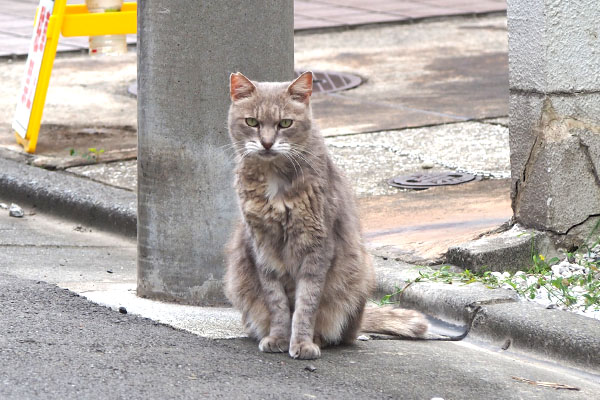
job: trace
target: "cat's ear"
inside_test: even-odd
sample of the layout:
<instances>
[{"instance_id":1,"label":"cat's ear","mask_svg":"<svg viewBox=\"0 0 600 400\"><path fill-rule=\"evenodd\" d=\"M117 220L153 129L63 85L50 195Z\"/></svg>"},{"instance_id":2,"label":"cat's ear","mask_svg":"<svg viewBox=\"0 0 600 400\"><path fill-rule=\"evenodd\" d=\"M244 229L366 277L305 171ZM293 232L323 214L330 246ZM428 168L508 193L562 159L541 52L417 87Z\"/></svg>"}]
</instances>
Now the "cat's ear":
<instances>
[{"instance_id":1,"label":"cat's ear","mask_svg":"<svg viewBox=\"0 0 600 400\"><path fill-rule=\"evenodd\" d=\"M256 88L249 79L245 77L242 73L239 72L230 74L230 92L231 100L234 101L249 97L252 95Z\"/></svg>"},{"instance_id":2,"label":"cat's ear","mask_svg":"<svg viewBox=\"0 0 600 400\"><path fill-rule=\"evenodd\" d=\"M292 99L308 104L309 98L312 94L313 80L313 76L312 72L308 71L302 74L295 80L289 85L287 90Z\"/></svg>"}]
</instances>

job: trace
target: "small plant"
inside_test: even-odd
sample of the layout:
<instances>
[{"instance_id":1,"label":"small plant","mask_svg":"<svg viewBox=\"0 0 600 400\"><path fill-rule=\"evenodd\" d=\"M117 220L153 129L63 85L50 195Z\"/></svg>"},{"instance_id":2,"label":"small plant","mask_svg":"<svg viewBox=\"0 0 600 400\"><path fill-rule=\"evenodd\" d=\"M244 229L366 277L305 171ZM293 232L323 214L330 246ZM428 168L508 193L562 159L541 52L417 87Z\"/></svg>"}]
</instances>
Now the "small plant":
<instances>
[{"instance_id":1,"label":"small plant","mask_svg":"<svg viewBox=\"0 0 600 400\"><path fill-rule=\"evenodd\" d=\"M96 162L98 162L101 154L104 153L105 150L104 149L88 148L88 150L89 154L93 154L93 156Z\"/></svg>"},{"instance_id":2,"label":"small plant","mask_svg":"<svg viewBox=\"0 0 600 400\"><path fill-rule=\"evenodd\" d=\"M408 287L414 283L420 282L421 278L420 277L413 280L409 280L405 286L401 288L399 286L395 286L395 290L393 293L385 295L379 300L370 300L380 306L396 304L399 300L391 300L396 296L400 296Z\"/></svg>"},{"instance_id":3,"label":"small plant","mask_svg":"<svg viewBox=\"0 0 600 400\"><path fill-rule=\"evenodd\" d=\"M566 259L561 262L556 256L548 260L544 255L535 253L532 237L532 247L531 266L525 271L518 271L514 273L489 271L473 272L467 269L460 272L453 272L450 266L443 266L436 270L429 267L419 267L419 277L413 280L408 280L404 288L396 287L395 292L384 296L375 302L380 305L397 303L404 290L414 283L427 281L467 285L475 282L479 282L489 288L505 288L514 290L521 296L549 306L579 312L595 311L600 313L600 236L589 245L582 246L576 252L566 253ZM594 231L599 227L600 223L595 226Z\"/></svg>"},{"instance_id":4,"label":"small plant","mask_svg":"<svg viewBox=\"0 0 600 400\"><path fill-rule=\"evenodd\" d=\"M105 152L105 150L103 149L99 149L92 147L87 149L87 151L83 153L79 153L73 148L70 149L69 152L71 156L80 156L90 161L99 162L100 156L101 154Z\"/></svg>"}]
</instances>

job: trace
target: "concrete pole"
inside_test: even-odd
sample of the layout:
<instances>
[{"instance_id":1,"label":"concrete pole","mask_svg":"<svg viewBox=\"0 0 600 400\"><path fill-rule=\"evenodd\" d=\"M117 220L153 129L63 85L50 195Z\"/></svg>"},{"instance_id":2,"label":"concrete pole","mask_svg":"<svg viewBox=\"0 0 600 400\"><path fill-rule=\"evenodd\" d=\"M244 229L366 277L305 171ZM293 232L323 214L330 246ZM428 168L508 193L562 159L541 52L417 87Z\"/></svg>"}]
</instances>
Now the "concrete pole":
<instances>
[{"instance_id":1,"label":"concrete pole","mask_svg":"<svg viewBox=\"0 0 600 400\"><path fill-rule=\"evenodd\" d=\"M293 79L293 0L217 1L180 0L176 1L145 0L138 3L138 296L192 304L217 304L225 300L220 290L224 267L223 249L238 211L232 187L232 152L226 149L229 142L226 123L229 100L229 74L238 71L255 80L281 81Z\"/></svg>"},{"instance_id":2,"label":"concrete pole","mask_svg":"<svg viewBox=\"0 0 600 400\"><path fill-rule=\"evenodd\" d=\"M510 135L513 209L516 221L526 226L548 232L556 238L568 239L566 245L578 245L590 232L600 218L600 2L595 0L560 1L552 0L508 0L510 86Z\"/></svg>"}]
</instances>

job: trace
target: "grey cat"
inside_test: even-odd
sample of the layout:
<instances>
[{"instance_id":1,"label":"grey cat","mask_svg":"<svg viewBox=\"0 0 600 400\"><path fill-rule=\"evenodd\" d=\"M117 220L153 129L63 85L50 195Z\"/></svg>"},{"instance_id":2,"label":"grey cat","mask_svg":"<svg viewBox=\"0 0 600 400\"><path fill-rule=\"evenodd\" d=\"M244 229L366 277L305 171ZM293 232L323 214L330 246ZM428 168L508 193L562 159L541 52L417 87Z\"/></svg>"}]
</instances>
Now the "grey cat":
<instances>
[{"instance_id":1,"label":"grey cat","mask_svg":"<svg viewBox=\"0 0 600 400\"><path fill-rule=\"evenodd\" d=\"M312 90L312 73L306 72L292 82L252 82L240 73L232 74L230 80L231 103L228 121L230 137L236 154L235 185L242 217L227 247L228 255L225 288L227 297L242 313L243 323L248 334L259 341L259 350L266 352L288 352L292 358L311 359L320 357L322 346L353 343L359 331L414 337L424 337L429 325L423 315L415 311L385 307L365 307L368 296L374 288L374 273L370 258L363 245L360 225L352 193L340 170L334 165L328 153L322 136L313 122L310 101Z\"/></svg>"}]
</instances>

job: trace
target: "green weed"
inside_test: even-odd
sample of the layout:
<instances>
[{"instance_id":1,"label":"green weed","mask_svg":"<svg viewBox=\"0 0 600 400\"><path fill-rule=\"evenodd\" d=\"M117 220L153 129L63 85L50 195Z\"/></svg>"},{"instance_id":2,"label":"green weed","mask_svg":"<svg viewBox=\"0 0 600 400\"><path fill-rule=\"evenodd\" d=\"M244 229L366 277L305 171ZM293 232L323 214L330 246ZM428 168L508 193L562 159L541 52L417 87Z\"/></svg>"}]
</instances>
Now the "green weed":
<instances>
[{"instance_id":1,"label":"green weed","mask_svg":"<svg viewBox=\"0 0 600 400\"><path fill-rule=\"evenodd\" d=\"M546 297L549 303L564 309L575 311L585 311L589 310L600 311L600 261L596 259L591 261L589 256L593 249L597 253L600 240L600 236L589 245L583 246L576 252L567 254L567 260L572 264L577 264L579 269L571 273L560 273L561 264L559 258L555 257L548 260L543 254L534 254L533 238L531 264L527 270L514 273L489 271L473 272L467 269L460 272L453 272L450 266L443 266L438 269L433 269L429 267L419 267L419 277L408 281L404 288L396 287L395 292L384 296L375 302L380 305L397 303L402 295L403 291L411 285L418 282L439 282L447 284L455 284L466 285L478 282L491 289L500 288L512 289L525 298L534 299L542 297Z\"/></svg>"},{"instance_id":2,"label":"green weed","mask_svg":"<svg viewBox=\"0 0 600 400\"><path fill-rule=\"evenodd\" d=\"M83 153L79 153L73 148L70 149L69 152L71 156L80 156L90 161L99 162L101 154L105 152L105 150L103 149L99 149L92 147L87 149L87 151Z\"/></svg>"}]
</instances>

